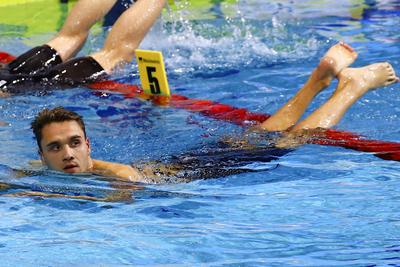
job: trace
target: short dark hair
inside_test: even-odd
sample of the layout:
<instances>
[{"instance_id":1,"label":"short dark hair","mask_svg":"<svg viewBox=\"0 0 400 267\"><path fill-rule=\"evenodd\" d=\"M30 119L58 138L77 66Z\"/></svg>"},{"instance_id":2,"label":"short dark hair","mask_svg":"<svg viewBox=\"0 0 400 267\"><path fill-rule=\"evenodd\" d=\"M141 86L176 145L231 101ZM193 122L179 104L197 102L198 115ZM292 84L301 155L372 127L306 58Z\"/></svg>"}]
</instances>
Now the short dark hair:
<instances>
[{"instance_id":1,"label":"short dark hair","mask_svg":"<svg viewBox=\"0 0 400 267\"><path fill-rule=\"evenodd\" d=\"M85 125L82 116L61 106L50 109L46 108L39 112L34 119L31 124L31 128L36 138L37 143L40 151L42 151L41 145L42 135L42 129L47 125L55 122L76 121L84 132L84 136L86 139L86 134Z\"/></svg>"}]
</instances>

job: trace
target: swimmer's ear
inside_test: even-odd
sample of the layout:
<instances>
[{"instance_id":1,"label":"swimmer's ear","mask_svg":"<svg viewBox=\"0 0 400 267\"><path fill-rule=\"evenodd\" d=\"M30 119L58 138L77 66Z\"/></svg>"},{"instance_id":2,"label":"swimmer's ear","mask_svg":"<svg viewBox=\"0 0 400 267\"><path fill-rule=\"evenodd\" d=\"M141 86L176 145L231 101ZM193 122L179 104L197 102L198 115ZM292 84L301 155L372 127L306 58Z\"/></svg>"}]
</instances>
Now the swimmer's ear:
<instances>
[{"instance_id":1,"label":"swimmer's ear","mask_svg":"<svg viewBox=\"0 0 400 267\"><path fill-rule=\"evenodd\" d=\"M41 151L39 148L38 153L40 157L40 159L43 165L45 165L45 162L42 151Z\"/></svg>"},{"instance_id":2,"label":"swimmer's ear","mask_svg":"<svg viewBox=\"0 0 400 267\"><path fill-rule=\"evenodd\" d=\"M89 138L86 138L85 142L88 148L89 154L91 153L91 147Z\"/></svg>"}]
</instances>

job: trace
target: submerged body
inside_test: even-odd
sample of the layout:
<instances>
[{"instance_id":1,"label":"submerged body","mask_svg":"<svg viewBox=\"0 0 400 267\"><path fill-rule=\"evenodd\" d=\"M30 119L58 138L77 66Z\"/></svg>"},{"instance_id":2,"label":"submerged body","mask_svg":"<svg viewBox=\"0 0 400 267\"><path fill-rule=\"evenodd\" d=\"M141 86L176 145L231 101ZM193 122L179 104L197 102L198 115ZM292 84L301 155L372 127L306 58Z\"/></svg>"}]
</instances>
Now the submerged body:
<instances>
[{"instance_id":1,"label":"submerged body","mask_svg":"<svg viewBox=\"0 0 400 267\"><path fill-rule=\"evenodd\" d=\"M266 168L258 169L254 169L251 165L258 163L267 163L278 159L293 150L288 148L279 148L274 145L281 134L277 133L263 132L247 132L243 135L230 137L214 144L209 144L205 147L193 150L177 155L169 156L162 160L151 162L133 163L132 167L138 170L141 176L141 181L148 183L171 183L188 182L200 179L209 179L227 176L242 173L262 171ZM268 167L268 169L273 168L276 166Z\"/></svg>"}]
</instances>

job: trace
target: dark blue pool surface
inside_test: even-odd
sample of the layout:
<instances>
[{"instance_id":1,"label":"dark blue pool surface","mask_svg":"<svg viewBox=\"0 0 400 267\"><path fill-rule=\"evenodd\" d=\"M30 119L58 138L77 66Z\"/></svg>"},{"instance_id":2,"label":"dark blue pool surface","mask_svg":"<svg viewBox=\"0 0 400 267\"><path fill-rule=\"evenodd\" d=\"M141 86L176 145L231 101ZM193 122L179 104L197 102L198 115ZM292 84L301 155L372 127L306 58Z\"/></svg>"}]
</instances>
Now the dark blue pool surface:
<instances>
[{"instance_id":1,"label":"dark blue pool surface","mask_svg":"<svg viewBox=\"0 0 400 267\"><path fill-rule=\"evenodd\" d=\"M270 163L255 162L248 167L258 171L208 180L199 180L188 183L145 185L135 192L131 201L111 202L32 197L0 197L0 244L1 266L141 266L400 266L400 166L398 162L381 160L372 155L336 147L305 145ZM143 42L140 48L160 50L164 53L170 85L174 92L190 97L213 100L262 113L272 113L300 88L319 59L330 46L340 40L350 43L359 53L355 67L387 60L400 72L400 1L336 1L332 3L309 1L295 4L291 1L241 1L235 6L217 0L205 10L192 11L191 16L202 16L205 12L216 19L186 20L187 12L166 13ZM0 126L0 182L14 185L1 193L22 192L26 190L54 193L102 197L117 192L107 180L97 176L72 176L40 171L20 180L9 169L30 169L29 160L38 158L34 139L28 125L35 114L44 107L65 106L79 112L86 120L94 158L125 163L158 159L211 144L223 136L239 132L240 127L182 110L155 106L137 99L127 99L120 95L108 93L101 96L85 88L49 92L46 96L24 95L0 100L0 121L6 122L7 126ZM400 86L396 84L369 93L351 108L336 128L361 134L369 138L400 142ZM29 47L26 40L5 35L0 40L3 50L18 54ZM126 82L139 83L135 63L116 74L115 78ZM104 39L103 32L94 33L82 53L89 53L101 46ZM335 83L316 98L307 114L326 100L334 90ZM119 186L123 192L132 192L131 185L121 182Z\"/></svg>"}]
</instances>

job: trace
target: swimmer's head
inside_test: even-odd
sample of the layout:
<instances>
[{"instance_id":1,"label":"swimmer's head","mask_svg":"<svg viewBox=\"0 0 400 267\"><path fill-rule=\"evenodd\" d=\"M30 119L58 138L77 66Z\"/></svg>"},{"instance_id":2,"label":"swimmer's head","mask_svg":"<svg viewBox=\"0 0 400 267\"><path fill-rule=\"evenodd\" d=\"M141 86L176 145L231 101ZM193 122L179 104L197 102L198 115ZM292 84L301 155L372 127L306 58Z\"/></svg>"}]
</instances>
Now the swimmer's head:
<instances>
[{"instance_id":1,"label":"swimmer's head","mask_svg":"<svg viewBox=\"0 0 400 267\"><path fill-rule=\"evenodd\" d=\"M42 129L48 124L57 122L74 121L79 125L82 130L84 134L86 140L86 133L84 121L80 115L72 111L66 109L62 106L51 109L46 108L39 112L31 124L31 128L36 138L37 143L40 151L42 150L41 144L42 136Z\"/></svg>"},{"instance_id":2,"label":"swimmer's head","mask_svg":"<svg viewBox=\"0 0 400 267\"><path fill-rule=\"evenodd\" d=\"M86 136L85 126L81 116L74 112L61 107L51 109L44 109L36 116L31 125L33 131L36 138L42 162L51 169L69 173L77 173L90 171L92 167L92 161L90 157L90 143Z\"/></svg>"}]
</instances>

